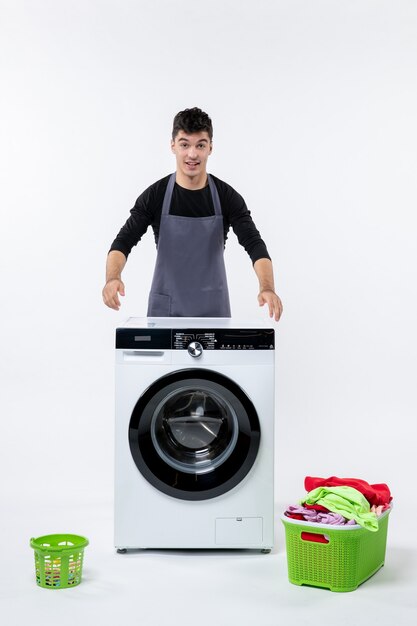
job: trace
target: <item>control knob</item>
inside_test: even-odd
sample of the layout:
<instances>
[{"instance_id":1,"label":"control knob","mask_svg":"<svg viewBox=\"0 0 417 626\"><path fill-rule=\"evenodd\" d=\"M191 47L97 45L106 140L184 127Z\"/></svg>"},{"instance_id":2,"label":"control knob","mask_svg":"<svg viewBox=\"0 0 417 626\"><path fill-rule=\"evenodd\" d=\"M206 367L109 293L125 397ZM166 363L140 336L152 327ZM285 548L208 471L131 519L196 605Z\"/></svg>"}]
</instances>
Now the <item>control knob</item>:
<instances>
[{"instance_id":1,"label":"control knob","mask_svg":"<svg viewBox=\"0 0 417 626\"><path fill-rule=\"evenodd\" d=\"M201 343L197 341L192 341L188 346L188 352L192 357L196 358L201 356L203 352L203 347Z\"/></svg>"}]
</instances>

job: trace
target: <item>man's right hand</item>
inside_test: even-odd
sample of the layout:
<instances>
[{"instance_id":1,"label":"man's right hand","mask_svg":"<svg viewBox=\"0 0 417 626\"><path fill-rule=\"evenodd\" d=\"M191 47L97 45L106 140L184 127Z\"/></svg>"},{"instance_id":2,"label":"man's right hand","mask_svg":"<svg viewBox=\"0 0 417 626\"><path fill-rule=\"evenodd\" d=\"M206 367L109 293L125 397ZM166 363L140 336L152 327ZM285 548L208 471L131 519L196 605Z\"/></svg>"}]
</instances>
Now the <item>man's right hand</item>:
<instances>
[{"instance_id":1,"label":"man's right hand","mask_svg":"<svg viewBox=\"0 0 417 626\"><path fill-rule=\"evenodd\" d=\"M102 293L104 303L110 308L118 311L121 305L119 298L119 294L124 297L125 293L125 288L124 284L121 280L116 278L117 279L112 279L107 282L104 287Z\"/></svg>"}]
</instances>

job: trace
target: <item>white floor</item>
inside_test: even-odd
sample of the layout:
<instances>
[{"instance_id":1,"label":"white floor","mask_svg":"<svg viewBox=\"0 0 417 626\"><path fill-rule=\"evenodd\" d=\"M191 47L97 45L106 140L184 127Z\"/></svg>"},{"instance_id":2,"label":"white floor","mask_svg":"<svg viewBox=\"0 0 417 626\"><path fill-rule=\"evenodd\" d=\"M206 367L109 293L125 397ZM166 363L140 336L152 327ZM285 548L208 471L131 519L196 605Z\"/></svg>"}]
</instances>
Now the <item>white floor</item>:
<instances>
[{"instance_id":1,"label":"white floor","mask_svg":"<svg viewBox=\"0 0 417 626\"><path fill-rule=\"evenodd\" d=\"M27 499L24 507L11 499L8 513L13 523L2 537L0 593L0 613L2 624L9 626L58 624L62 626L94 623L102 626L118 624L152 626L193 624L222 626L228 624L271 626L284 623L311 626L328 624L364 626L370 624L404 626L416 623L417 613L417 551L407 534L407 528L399 526L394 510L390 519L385 566L374 576L352 593L333 593L327 590L291 585L287 578L284 532L279 519L276 525L276 548L268 555L247 551L138 551L119 556L112 547L112 501L101 496L89 499L72 495L66 498L60 493L46 503L39 498ZM83 534L89 538L91 544L86 548L82 584L76 588L63 590L48 590L37 587L34 578L33 552L29 545L30 536L63 530ZM282 510L284 504L276 504L277 512Z\"/></svg>"}]
</instances>

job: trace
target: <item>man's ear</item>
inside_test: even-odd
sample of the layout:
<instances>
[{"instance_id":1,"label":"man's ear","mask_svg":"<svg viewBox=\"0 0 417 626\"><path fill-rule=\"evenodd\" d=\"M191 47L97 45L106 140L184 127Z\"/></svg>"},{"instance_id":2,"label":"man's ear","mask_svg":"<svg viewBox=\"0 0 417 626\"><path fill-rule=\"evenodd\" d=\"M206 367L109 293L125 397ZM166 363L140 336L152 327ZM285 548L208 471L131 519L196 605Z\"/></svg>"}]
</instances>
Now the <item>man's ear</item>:
<instances>
[{"instance_id":1,"label":"man's ear","mask_svg":"<svg viewBox=\"0 0 417 626\"><path fill-rule=\"evenodd\" d=\"M175 152L175 141L171 139L171 150L174 154Z\"/></svg>"}]
</instances>

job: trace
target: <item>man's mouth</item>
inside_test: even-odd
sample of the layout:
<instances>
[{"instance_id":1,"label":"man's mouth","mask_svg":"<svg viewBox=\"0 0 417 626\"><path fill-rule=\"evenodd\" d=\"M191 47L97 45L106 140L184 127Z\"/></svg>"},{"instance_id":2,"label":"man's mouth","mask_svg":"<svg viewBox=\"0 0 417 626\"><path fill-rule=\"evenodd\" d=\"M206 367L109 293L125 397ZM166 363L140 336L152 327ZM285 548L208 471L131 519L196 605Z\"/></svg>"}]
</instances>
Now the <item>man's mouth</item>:
<instances>
[{"instance_id":1,"label":"man's mouth","mask_svg":"<svg viewBox=\"0 0 417 626\"><path fill-rule=\"evenodd\" d=\"M187 163L186 161L186 165L189 167L193 168L199 165L199 162L192 162L188 161Z\"/></svg>"}]
</instances>

